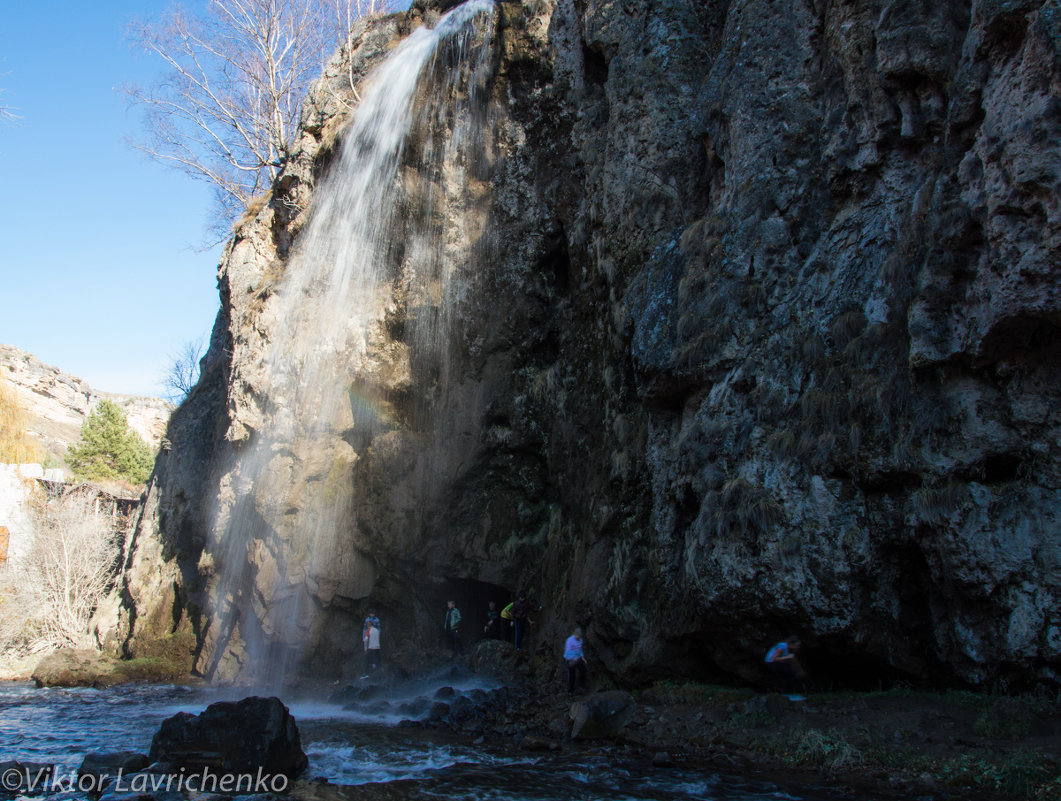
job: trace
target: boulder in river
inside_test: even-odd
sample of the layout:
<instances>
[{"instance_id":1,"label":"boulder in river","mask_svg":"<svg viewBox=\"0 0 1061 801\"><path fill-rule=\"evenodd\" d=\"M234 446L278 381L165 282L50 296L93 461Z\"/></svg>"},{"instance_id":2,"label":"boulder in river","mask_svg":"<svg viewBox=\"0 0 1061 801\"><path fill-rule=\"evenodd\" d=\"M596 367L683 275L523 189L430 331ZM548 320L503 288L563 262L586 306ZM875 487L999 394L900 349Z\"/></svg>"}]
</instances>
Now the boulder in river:
<instances>
[{"instance_id":1,"label":"boulder in river","mask_svg":"<svg viewBox=\"0 0 1061 801\"><path fill-rule=\"evenodd\" d=\"M572 723L571 738L576 739L598 739L615 737L631 720L636 710L636 702L630 694L620 691L611 691L593 694L573 703L570 709L570 716Z\"/></svg>"},{"instance_id":2,"label":"boulder in river","mask_svg":"<svg viewBox=\"0 0 1061 801\"><path fill-rule=\"evenodd\" d=\"M148 766L149 760L146 755L133 751L122 751L118 752L94 752L86 754L78 770L79 779L84 776L94 776L98 781L96 786L100 786L106 779L116 780L117 776L139 772Z\"/></svg>"},{"instance_id":3,"label":"boulder in river","mask_svg":"<svg viewBox=\"0 0 1061 801\"><path fill-rule=\"evenodd\" d=\"M302 749L297 725L286 706L277 698L250 697L237 702L221 702L212 704L198 716L187 713L180 713L164 721L152 741L150 759L154 762L167 762L177 766L204 767L236 773L252 773L260 769L264 773L295 777L306 768L308 760Z\"/></svg>"},{"instance_id":4,"label":"boulder in river","mask_svg":"<svg viewBox=\"0 0 1061 801\"><path fill-rule=\"evenodd\" d=\"M95 650L70 648L56 650L43 657L34 670L32 678L37 687L55 686L66 687L89 686L109 686L117 682L111 678L117 670L120 664L119 660L106 656Z\"/></svg>"},{"instance_id":5,"label":"boulder in river","mask_svg":"<svg viewBox=\"0 0 1061 801\"><path fill-rule=\"evenodd\" d=\"M4 797L29 795L48 787L52 781L55 768L53 764L12 761L1 761L0 766L0 796Z\"/></svg>"}]
</instances>

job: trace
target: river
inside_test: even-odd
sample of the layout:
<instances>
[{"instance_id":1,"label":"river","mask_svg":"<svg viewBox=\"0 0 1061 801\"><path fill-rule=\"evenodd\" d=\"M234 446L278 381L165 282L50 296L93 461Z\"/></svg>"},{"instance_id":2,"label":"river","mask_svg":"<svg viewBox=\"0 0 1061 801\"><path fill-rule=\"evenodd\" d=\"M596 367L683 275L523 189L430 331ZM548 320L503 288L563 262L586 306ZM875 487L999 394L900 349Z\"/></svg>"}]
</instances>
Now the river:
<instances>
[{"instance_id":1,"label":"river","mask_svg":"<svg viewBox=\"0 0 1061 801\"><path fill-rule=\"evenodd\" d=\"M493 742L400 723L403 712L428 709L435 687L406 687L397 695L378 694L355 705L295 699L286 702L298 724L309 765L305 779L291 786L289 794L305 799L446 799L450 801L533 801L581 799L608 801L681 799L834 801L846 797L826 788L783 788L761 781L691 769L671 768L659 769L605 744L596 750L541 754L519 750L515 741ZM211 702L242 698L250 693L229 688L193 688L170 685L130 685L107 689L37 689L26 683L0 684L0 760L55 764L57 776L73 776L86 752L131 750L146 754L160 722L178 712L200 713ZM88 796L54 784L44 796L69 801ZM473 693L482 688L471 682L455 688L458 693ZM103 798L137 798L110 792Z\"/></svg>"}]
</instances>

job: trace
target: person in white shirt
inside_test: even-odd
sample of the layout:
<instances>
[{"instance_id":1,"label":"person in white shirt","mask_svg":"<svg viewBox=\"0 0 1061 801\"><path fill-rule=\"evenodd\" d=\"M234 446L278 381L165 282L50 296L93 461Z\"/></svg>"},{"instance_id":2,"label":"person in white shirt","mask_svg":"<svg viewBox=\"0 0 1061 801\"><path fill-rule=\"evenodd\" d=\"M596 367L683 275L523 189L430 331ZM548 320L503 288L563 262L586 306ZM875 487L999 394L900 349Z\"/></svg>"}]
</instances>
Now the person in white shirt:
<instances>
[{"instance_id":1,"label":"person in white shirt","mask_svg":"<svg viewBox=\"0 0 1061 801\"><path fill-rule=\"evenodd\" d=\"M370 621L365 628L363 636L363 640L365 652L365 674L361 678L367 678L372 673L380 667L380 628Z\"/></svg>"}]
</instances>

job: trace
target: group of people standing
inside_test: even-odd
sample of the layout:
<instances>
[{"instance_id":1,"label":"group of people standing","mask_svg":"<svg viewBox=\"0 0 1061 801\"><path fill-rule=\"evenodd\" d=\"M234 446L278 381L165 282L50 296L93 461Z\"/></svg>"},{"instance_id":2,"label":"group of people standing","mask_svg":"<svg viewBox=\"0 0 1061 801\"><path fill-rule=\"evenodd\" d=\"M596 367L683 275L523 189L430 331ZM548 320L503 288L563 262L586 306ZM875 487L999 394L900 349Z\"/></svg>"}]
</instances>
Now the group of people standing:
<instances>
[{"instance_id":1,"label":"group of people standing","mask_svg":"<svg viewBox=\"0 0 1061 801\"><path fill-rule=\"evenodd\" d=\"M489 601L486 616L486 623L483 630L485 636L490 639L507 640L511 631L514 647L518 650L523 650L525 645L528 625L534 622L530 617L531 606L524 591L520 591L517 598L499 611L494 601Z\"/></svg>"},{"instance_id":2,"label":"group of people standing","mask_svg":"<svg viewBox=\"0 0 1061 801\"><path fill-rule=\"evenodd\" d=\"M510 630L515 650L525 650L528 627L534 622L530 615L532 608L525 591L520 591L516 599L499 611L494 601L489 601L483 633L487 639L507 640ZM586 682L587 670L581 629L576 627L565 641L563 655L568 672L568 693L572 694ZM363 623L362 638L365 660L363 680L380 668L381 638L381 622L374 609L370 609ZM443 618L443 631L446 644L455 657L464 654L461 632L462 615L454 600L448 600Z\"/></svg>"},{"instance_id":3,"label":"group of people standing","mask_svg":"<svg viewBox=\"0 0 1061 801\"><path fill-rule=\"evenodd\" d=\"M486 638L508 640L508 630L512 632L514 645L517 650L524 650L528 625L534 623L529 614L532 609L524 591L520 591L516 600L499 611L494 601L489 602L483 632ZM804 696L797 693L797 686L808 676L796 656L803 645L798 637L791 636L769 649L764 660L768 671L781 690L793 701L804 700ZM563 656L568 676L568 694L573 694L587 683L587 669L581 628L575 627L564 643ZM363 625L362 638L365 656L364 679L380 668L381 624L375 610L370 609ZM454 600L448 600L443 620L443 629L446 642L454 657L465 654L460 633L462 616Z\"/></svg>"},{"instance_id":4,"label":"group of people standing","mask_svg":"<svg viewBox=\"0 0 1061 801\"><path fill-rule=\"evenodd\" d=\"M518 650L524 650L528 625L534 622L530 617L531 606L525 591L520 591L517 598L499 611L496 602L489 601L483 633L487 639L508 639L509 630L512 632L514 646ZM443 630L446 642L454 656L463 655L464 651L460 633L461 614L454 600L449 600L443 620Z\"/></svg>"}]
</instances>

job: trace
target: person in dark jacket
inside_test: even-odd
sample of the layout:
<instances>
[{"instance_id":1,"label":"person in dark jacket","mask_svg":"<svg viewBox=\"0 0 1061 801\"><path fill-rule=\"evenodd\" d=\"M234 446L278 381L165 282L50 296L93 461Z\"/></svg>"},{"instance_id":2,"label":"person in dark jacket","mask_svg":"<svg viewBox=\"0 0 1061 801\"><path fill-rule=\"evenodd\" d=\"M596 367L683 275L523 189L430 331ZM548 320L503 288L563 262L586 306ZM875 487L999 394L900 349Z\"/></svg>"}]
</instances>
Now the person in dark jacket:
<instances>
[{"instance_id":1,"label":"person in dark jacket","mask_svg":"<svg viewBox=\"0 0 1061 801\"><path fill-rule=\"evenodd\" d=\"M526 633L526 628L529 624L533 624L533 620L529 618L529 613L531 608L525 592L521 590L518 595L517 599L514 603L512 611L512 620L514 631L514 645L517 650L522 650L524 646Z\"/></svg>"},{"instance_id":2,"label":"person in dark jacket","mask_svg":"<svg viewBox=\"0 0 1061 801\"><path fill-rule=\"evenodd\" d=\"M503 635L501 625L502 621L498 610L494 601L488 601L488 609L486 613L486 623L484 627L484 635L490 639L501 639Z\"/></svg>"},{"instance_id":3,"label":"person in dark jacket","mask_svg":"<svg viewBox=\"0 0 1061 801\"><path fill-rule=\"evenodd\" d=\"M460 627L461 615L455 604L455 601L451 600L447 602L447 609L444 618L444 632L447 644L454 656L463 655L463 646L460 638L459 627Z\"/></svg>"}]
</instances>

